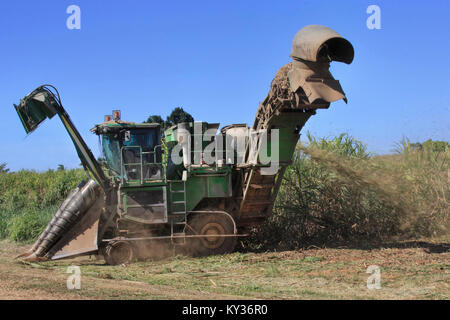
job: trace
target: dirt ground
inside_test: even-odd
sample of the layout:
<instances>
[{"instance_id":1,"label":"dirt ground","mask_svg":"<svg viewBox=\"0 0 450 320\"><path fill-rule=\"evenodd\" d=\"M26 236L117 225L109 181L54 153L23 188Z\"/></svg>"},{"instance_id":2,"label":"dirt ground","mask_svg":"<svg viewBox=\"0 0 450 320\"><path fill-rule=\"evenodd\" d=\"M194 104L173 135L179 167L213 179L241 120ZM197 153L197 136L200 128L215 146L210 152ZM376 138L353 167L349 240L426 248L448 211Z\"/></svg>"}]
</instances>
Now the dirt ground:
<instances>
[{"instance_id":1,"label":"dirt ground","mask_svg":"<svg viewBox=\"0 0 450 320\"><path fill-rule=\"evenodd\" d=\"M404 242L366 250L346 248L310 248L306 250L263 253L240 253L195 259L177 256L161 261L138 262L133 264L113 267L94 257L88 257L54 262L36 263L26 263L12 259L27 247L0 240L0 299L449 299L450 261L450 247L448 239L433 240ZM67 286L67 268L72 265L79 266L81 271L81 288L69 290ZM366 272L371 264L380 267L380 289L368 290L367 279L372 275Z\"/></svg>"}]
</instances>

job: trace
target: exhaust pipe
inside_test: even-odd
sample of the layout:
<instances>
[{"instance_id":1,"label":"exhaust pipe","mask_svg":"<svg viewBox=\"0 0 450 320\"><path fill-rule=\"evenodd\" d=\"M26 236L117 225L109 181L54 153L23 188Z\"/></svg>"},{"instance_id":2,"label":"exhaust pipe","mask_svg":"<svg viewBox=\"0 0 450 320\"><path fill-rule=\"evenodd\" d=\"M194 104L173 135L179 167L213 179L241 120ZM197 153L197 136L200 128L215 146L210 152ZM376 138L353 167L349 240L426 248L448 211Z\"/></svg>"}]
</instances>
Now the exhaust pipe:
<instances>
[{"instance_id":1,"label":"exhaust pipe","mask_svg":"<svg viewBox=\"0 0 450 320\"><path fill-rule=\"evenodd\" d=\"M26 253L20 255L15 258L24 257L24 261L45 261L51 259L55 252L51 250L65 234L73 227L95 202L99 195L101 188L95 181L91 179L88 182L82 183L70 194L62 204L38 239Z\"/></svg>"}]
</instances>

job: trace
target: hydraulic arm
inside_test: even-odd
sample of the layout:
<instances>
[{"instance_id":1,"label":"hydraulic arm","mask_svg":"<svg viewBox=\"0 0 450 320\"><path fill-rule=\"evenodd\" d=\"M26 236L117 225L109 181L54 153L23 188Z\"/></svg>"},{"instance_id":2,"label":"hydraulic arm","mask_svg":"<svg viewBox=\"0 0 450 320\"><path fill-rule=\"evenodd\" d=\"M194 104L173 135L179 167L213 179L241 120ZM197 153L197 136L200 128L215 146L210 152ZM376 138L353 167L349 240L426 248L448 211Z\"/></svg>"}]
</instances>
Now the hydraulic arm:
<instances>
[{"instance_id":1,"label":"hydraulic arm","mask_svg":"<svg viewBox=\"0 0 450 320\"><path fill-rule=\"evenodd\" d=\"M27 133L31 133L47 118L51 119L56 114L59 116L64 126L71 137L83 166L88 173L101 187L105 192L108 188L108 181L101 167L88 147L65 110L62 105L59 94L56 88L50 85L41 85L21 100L19 106L15 105L14 106Z\"/></svg>"}]
</instances>

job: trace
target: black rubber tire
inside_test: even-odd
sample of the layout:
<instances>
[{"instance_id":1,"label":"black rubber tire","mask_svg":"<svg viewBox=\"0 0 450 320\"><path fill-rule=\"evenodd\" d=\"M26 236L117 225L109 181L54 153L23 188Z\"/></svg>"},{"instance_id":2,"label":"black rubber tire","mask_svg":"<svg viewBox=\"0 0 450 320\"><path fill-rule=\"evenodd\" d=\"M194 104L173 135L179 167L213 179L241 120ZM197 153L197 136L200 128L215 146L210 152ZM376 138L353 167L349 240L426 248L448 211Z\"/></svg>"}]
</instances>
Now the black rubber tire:
<instances>
[{"instance_id":1,"label":"black rubber tire","mask_svg":"<svg viewBox=\"0 0 450 320\"><path fill-rule=\"evenodd\" d=\"M190 216L188 220L188 226L186 228L186 234L189 235L201 234L202 235L209 234L212 236L205 238L187 238L186 247L188 254L195 256L204 256L224 254L229 253L233 251L237 242L236 237L214 237L213 234L234 234L234 225L231 219L227 215L218 213L197 213Z\"/></svg>"},{"instance_id":2,"label":"black rubber tire","mask_svg":"<svg viewBox=\"0 0 450 320\"><path fill-rule=\"evenodd\" d=\"M105 260L107 264L112 265L116 265L127 264L131 263L135 261L135 250L132 244L126 241L116 241L108 244L103 251L104 260Z\"/></svg>"}]
</instances>

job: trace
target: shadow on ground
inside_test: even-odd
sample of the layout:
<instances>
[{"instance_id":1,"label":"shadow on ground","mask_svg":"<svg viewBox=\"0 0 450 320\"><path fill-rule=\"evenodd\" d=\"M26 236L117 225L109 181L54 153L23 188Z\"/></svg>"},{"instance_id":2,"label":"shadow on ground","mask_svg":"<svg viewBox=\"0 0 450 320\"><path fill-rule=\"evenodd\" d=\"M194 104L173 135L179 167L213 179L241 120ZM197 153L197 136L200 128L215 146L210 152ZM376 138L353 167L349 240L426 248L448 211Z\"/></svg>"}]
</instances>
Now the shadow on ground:
<instances>
[{"instance_id":1,"label":"shadow on ground","mask_svg":"<svg viewBox=\"0 0 450 320\"><path fill-rule=\"evenodd\" d=\"M305 244L304 246L297 248L275 248L271 250L256 250L244 247L245 246L239 246L236 251L245 253L246 252L253 252L257 253L266 252L276 252L294 250L323 249L329 248L330 249L348 249L365 250L388 249L398 249L419 248L423 249L427 253L434 254L438 254L450 252L450 242L435 242L415 240L409 240L407 241L390 241L384 242L380 241L368 242L367 241L361 242L352 242L330 243L323 243Z\"/></svg>"}]
</instances>

